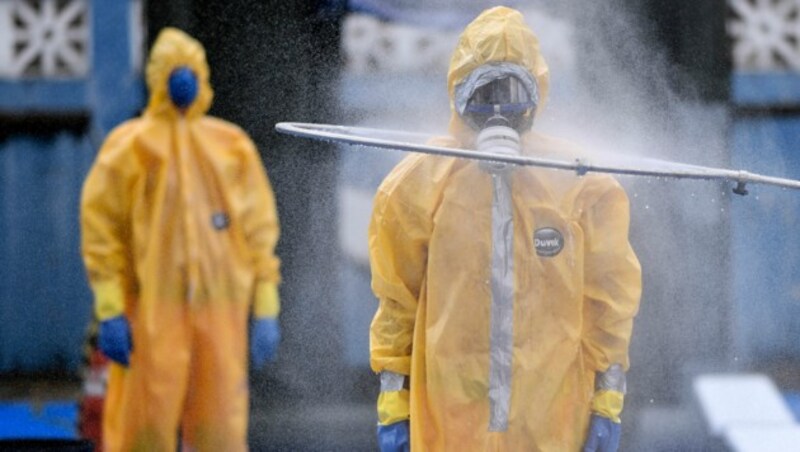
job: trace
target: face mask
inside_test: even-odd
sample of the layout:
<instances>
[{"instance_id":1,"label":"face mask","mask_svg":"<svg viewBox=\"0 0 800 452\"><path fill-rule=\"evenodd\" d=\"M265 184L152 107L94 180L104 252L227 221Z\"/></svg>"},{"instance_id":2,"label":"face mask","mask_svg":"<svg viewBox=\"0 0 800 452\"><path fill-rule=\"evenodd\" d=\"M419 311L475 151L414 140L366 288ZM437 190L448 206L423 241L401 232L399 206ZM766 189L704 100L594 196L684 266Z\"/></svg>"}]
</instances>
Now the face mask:
<instances>
[{"instance_id":1,"label":"face mask","mask_svg":"<svg viewBox=\"0 0 800 452\"><path fill-rule=\"evenodd\" d=\"M182 110L190 106L197 96L198 88L198 82L195 74L189 67L183 66L174 70L170 75L168 82L168 92L171 100L175 106Z\"/></svg>"},{"instance_id":2,"label":"face mask","mask_svg":"<svg viewBox=\"0 0 800 452\"><path fill-rule=\"evenodd\" d=\"M517 131L513 128L505 117L499 115L495 115L487 119L483 127L479 132L476 139L476 149L481 152L511 156L519 156L521 153L521 141L520 136ZM497 161L491 161L485 160L480 162L480 166L483 170L493 174L500 174L507 173L513 169L515 165Z\"/></svg>"}]
</instances>

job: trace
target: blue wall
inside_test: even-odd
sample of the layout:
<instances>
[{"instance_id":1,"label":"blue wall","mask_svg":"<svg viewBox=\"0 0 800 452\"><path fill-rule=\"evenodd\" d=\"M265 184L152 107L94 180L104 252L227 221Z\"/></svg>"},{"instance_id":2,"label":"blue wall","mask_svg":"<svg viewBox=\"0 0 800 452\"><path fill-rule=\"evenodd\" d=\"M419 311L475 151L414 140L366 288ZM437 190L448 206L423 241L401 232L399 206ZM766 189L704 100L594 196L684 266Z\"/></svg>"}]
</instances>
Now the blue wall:
<instances>
[{"instance_id":1,"label":"blue wall","mask_svg":"<svg viewBox=\"0 0 800 452\"><path fill-rule=\"evenodd\" d=\"M0 172L2 179L0 186L0 255L4 256L0 262L0 320L0 369L20 371L74 369L78 363L82 337L89 316L91 296L86 287L78 245L78 214L80 185L93 156L93 150L87 138L64 133L50 139L20 136L0 144Z\"/></svg>"},{"instance_id":2,"label":"blue wall","mask_svg":"<svg viewBox=\"0 0 800 452\"><path fill-rule=\"evenodd\" d=\"M90 319L92 300L80 256L79 203L81 186L99 145L111 128L138 113L145 98L140 74L132 67L130 54L131 46L131 2L95 0L90 3L92 29L91 68L87 78L68 80L29 79L22 81L7 80L0 82L0 113L22 124L33 115L45 120L42 134L16 134L0 142L0 372L76 371L80 362L84 335ZM89 122L83 133L61 131L46 118L89 117Z\"/></svg>"},{"instance_id":3,"label":"blue wall","mask_svg":"<svg viewBox=\"0 0 800 452\"><path fill-rule=\"evenodd\" d=\"M800 360L800 236L797 231L800 220L800 192L764 186L752 186L748 197L731 204L733 215L733 283L735 298L735 314L736 350L745 362L754 363L787 359ZM800 74L735 74L733 80L733 100L739 109L731 128L732 167L800 180Z\"/></svg>"}]
</instances>

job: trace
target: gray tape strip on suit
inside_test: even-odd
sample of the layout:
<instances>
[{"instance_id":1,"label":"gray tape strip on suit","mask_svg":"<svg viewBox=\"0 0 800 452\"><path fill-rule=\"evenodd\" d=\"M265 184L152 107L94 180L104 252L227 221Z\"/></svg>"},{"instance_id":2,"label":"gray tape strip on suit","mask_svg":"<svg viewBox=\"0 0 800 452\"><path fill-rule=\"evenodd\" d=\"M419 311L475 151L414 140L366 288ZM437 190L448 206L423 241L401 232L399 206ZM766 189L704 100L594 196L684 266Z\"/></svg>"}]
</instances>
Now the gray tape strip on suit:
<instances>
[{"instance_id":1,"label":"gray tape strip on suit","mask_svg":"<svg viewBox=\"0 0 800 452\"><path fill-rule=\"evenodd\" d=\"M626 391L626 375L620 363L615 363L610 365L608 369L604 372L596 372L595 389L598 390L610 390L619 392L625 395Z\"/></svg>"},{"instance_id":2,"label":"gray tape strip on suit","mask_svg":"<svg viewBox=\"0 0 800 452\"><path fill-rule=\"evenodd\" d=\"M492 174L493 188L492 213L492 250L490 343L489 393L490 409L489 431L507 431L511 390L513 341L514 258L513 247L514 226L509 173Z\"/></svg>"},{"instance_id":3,"label":"gray tape strip on suit","mask_svg":"<svg viewBox=\"0 0 800 452\"><path fill-rule=\"evenodd\" d=\"M400 391L403 389L405 381L405 375L400 374L393 372L384 370L380 374L380 392L391 392Z\"/></svg>"}]
</instances>

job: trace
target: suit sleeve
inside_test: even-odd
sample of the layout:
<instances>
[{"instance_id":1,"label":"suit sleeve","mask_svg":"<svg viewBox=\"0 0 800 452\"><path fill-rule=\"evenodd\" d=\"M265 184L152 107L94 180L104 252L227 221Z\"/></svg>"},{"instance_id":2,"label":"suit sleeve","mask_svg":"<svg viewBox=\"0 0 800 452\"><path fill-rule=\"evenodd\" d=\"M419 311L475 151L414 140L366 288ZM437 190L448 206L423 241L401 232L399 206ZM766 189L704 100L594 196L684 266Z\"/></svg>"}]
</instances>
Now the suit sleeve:
<instances>
[{"instance_id":1,"label":"suit sleeve","mask_svg":"<svg viewBox=\"0 0 800 452\"><path fill-rule=\"evenodd\" d=\"M109 156L125 154L125 147L130 141L124 132L117 131L110 136L104 144L83 185L80 214L82 255L95 300L95 314L101 321L124 313L126 295L132 291L134 286L132 266L131 242L132 238L130 220L132 175L130 162L115 160Z\"/></svg>"},{"instance_id":2,"label":"suit sleeve","mask_svg":"<svg viewBox=\"0 0 800 452\"><path fill-rule=\"evenodd\" d=\"M641 267L628 239L630 216L629 201L622 187L614 180L611 187L604 190L597 200L587 210L584 218L586 263L585 268L584 321L583 346L590 364L596 371L605 372L611 364L618 363L627 371L629 364L628 349L632 332L633 320L638 310L641 293Z\"/></svg>"},{"instance_id":3,"label":"suit sleeve","mask_svg":"<svg viewBox=\"0 0 800 452\"><path fill-rule=\"evenodd\" d=\"M372 275L372 288L380 303L370 328L370 360L373 371L380 372L386 370L409 376L414 326L418 303L424 282L427 265L427 254L432 226L428 207L431 203L430 195L419 191L430 185L430 181L416 182L405 177L409 166L415 165L418 161L412 158L405 161L388 177L376 195L369 231L369 250Z\"/></svg>"},{"instance_id":4,"label":"suit sleeve","mask_svg":"<svg viewBox=\"0 0 800 452\"><path fill-rule=\"evenodd\" d=\"M245 163L242 180L244 185L241 192L243 206L240 220L243 228L247 244L252 253L256 276L256 284L270 284L276 286L280 281L280 261L274 252L279 237L280 231L274 194L264 166L251 139L242 136L240 143L244 151Z\"/></svg>"}]
</instances>

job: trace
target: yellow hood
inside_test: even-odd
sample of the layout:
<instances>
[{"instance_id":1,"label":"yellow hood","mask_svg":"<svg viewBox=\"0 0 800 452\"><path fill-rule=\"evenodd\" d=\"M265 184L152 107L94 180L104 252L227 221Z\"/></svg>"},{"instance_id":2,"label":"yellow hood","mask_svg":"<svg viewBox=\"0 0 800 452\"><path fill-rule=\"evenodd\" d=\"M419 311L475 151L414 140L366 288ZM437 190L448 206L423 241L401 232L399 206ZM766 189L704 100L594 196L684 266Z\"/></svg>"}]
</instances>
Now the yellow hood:
<instances>
[{"instance_id":1,"label":"yellow hood","mask_svg":"<svg viewBox=\"0 0 800 452\"><path fill-rule=\"evenodd\" d=\"M517 64L527 69L535 78L538 86L539 102L537 113L541 111L547 97L549 82L549 72L546 62L540 53L538 39L530 28L525 23L522 14L514 9L500 6L485 10L465 28L453 54L448 72L448 91L450 98L451 115L450 132L463 141L475 134L461 119L456 111L454 103L455 87L461 82L474 70L484 64L494 62L508 62Z\"/></svg>"},{"instance_id":2,"label":"yellow hood","mask_svg":"<svg viewBox=\"0 0 800 452\"><path fill-rule=\"evenodd\" d=\"M169 77L173 70L182 66L187 66L195 73L198 79L198 93L196 98L186 111L186 117L191 118L202 116L209 110L213 96L213 91L209 82L209 68L207 63L204 49L199 42L180 30L173 28L166 28L161 31L152 48L146 70L146 79L150 95L146 114L159 114L178 115L178 110L169 99L167 86Z\"/></svg>"}]
</instances>

